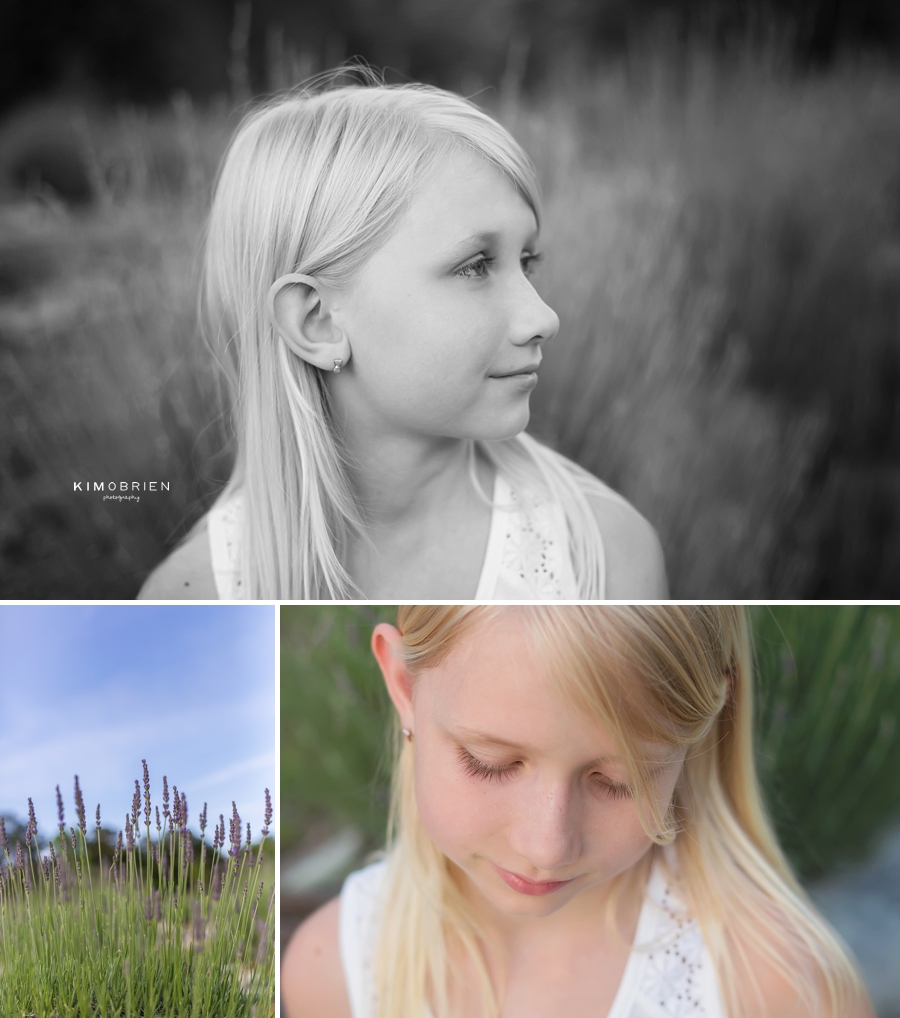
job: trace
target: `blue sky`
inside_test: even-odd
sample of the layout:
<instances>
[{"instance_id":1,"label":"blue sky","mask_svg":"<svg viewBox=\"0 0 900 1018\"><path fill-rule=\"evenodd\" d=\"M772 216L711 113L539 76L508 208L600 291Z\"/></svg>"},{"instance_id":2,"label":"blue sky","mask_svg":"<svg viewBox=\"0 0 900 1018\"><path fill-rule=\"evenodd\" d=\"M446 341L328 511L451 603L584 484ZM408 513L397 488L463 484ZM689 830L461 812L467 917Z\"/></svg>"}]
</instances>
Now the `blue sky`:
<instances>
[{"instance_id":1,"label":"blue sky","mask_svg":"<svg viewBox=\"0 0 900 1018\"><path fill-rule=\"evenodd\" d=\"M233 799L244 822L250 820L256 840L263 822L264 788L275 790L275 608L262 605L135 605L0 605L0 815L25 821L28 796L33 798L42 841L57 830L56 784L63 794L67 826L74 823L73 776L78 773L91 829L99 802L103 827L122 828L145 757L150 767L152 803L161 805L163 775L187 795L190 825L195 830L205 800L211 817L230 816Z\"/></svg>"}]
</instances>

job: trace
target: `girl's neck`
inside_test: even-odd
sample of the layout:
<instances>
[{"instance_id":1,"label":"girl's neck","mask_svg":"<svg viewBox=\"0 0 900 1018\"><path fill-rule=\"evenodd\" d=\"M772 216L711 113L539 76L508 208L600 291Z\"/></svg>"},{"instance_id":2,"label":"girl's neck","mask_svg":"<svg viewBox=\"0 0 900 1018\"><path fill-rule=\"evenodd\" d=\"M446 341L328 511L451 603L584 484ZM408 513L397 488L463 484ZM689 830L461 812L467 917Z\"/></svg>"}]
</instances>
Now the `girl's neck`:
<instances>
[{"instance_id":1,"label":"girl's neck","mask_svg":"<svg viewBox=\"0 0 900 1018\"><path fill-rule=\"evenodd\" d=\"M349 477L371 535L404 526L430 513L434 506L445 504L465 486L470 486L473 452L470 442L462 439L377 434L371 433L343 436L343 444ZM490 493L491 469L482 461L475 466L480 484Z\"/></svg>"}]
</instances>

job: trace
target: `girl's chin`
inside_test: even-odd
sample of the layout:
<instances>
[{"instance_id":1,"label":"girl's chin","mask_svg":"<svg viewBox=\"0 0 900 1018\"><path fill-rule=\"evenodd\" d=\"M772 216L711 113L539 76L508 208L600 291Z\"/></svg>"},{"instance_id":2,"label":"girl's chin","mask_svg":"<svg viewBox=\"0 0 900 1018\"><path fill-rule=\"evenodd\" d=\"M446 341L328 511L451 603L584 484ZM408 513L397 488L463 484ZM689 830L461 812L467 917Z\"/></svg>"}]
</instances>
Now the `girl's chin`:
<instances>
[{"instance_id":1,"label":"girl's chin","mask_svg":"<svg viewBox=\"0 0 900 1018\"><path fill-rule=\"evenodd\" d=\"M472 436L478 440L487 441L502 441L514 438L520 434L526 429L530 419L530 411L527 401L523 407L515 412L497 416L495 420L486 425L480 433Z\"/></svg>"}]
</instances>

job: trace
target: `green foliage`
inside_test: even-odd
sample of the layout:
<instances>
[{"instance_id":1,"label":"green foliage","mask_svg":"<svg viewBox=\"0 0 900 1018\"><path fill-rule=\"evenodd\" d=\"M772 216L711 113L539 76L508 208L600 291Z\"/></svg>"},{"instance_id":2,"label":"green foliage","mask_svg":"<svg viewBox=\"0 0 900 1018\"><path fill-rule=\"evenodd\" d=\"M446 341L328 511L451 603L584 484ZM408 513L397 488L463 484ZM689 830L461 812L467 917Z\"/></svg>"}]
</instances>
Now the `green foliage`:
<instances>
[{"instance_id":1,"label":"green foliage","mask_svg":"<svg viewBox=\"0 0 900 1018\"><path fill-rule=\"evenodd\" d=\"M31 1018L212 1018L265 1018L274 1014L274 863L264 835L259 845L240 845L240 818L232 828L230 850L225 847L224 821L217 828L213 851L201 840L198 859L193 857L194 843L179 817L179 803L170 814L165 790L165 809L155 837L143 821L139 797L110 859L98 834L89 840L83 810L77 828L62 829L39 854L36 825L28 824L26 846L4 844L0 878L0 1013ZM145 785L145 801L149 815L149 784Z\"/></svg>"},{"instance_id":2,"label":"green foliage","mask_svg":"<svg viewBox=\"0 0 900 1018\"><path fill-rule=\"evenodd\" d=\"M375 624L396 621L396 607L371 607L310 606L281 608L281 762L282 844L287 848L320 829L330 830L334 824L352 823L363 832L371 848L384 841L389 763L387 756L390 709L379 671L368 645Z\"/></svg>"},{"instance_id":3,"label":"green foliage","mask_svg":"<svg viewBox=\"0 0 900 1018\"><path fill-rule=\"evenodd\" d=\"M807 878L818 876L865 854L890 822L900 816L900 739L897 728L900 720L900 607L797 605L754 609L758 663L759 769L784 847L800 873Z\"/></svg>"}]
</instances>

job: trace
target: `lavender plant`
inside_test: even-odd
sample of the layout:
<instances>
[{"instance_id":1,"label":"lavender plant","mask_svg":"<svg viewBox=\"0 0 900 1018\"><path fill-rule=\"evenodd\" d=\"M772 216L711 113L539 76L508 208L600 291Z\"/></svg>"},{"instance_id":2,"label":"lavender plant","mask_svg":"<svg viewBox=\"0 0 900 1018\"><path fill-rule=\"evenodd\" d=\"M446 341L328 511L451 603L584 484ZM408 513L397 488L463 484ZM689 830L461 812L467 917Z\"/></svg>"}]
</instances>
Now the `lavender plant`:
<instances>
[{"instance_id":1,"label":"lavender plant","mask_svg":"<svg viewBox=\"0 0 900 1018\"><path fill-rule=\"evenodd\" d=\"M136 780L133 801L110 855L104 852L98 804L94 836L89 838L83 791L75 776L75 826L66 826L63 799L57 785L58 832L41 847L31 798L23 843L9 844L4 817L0 817L0 1014L37 1018L261 1018L274 1015L274 868L266 848L272 817L271 793L265 790L265 822L259 843L254 846L234 803L227 833L224 814L213 827L211 849L207 842L207 803L199 815L200 839L196 842L189 829L187 796L163 778L162 810L151 802L150 772L144 760L142 782Z\"/></svg>"}]
</instances>

